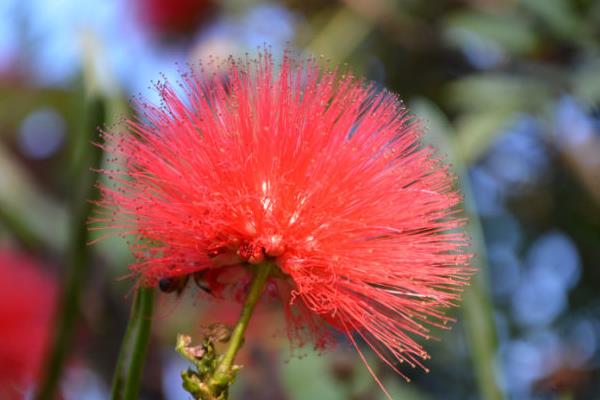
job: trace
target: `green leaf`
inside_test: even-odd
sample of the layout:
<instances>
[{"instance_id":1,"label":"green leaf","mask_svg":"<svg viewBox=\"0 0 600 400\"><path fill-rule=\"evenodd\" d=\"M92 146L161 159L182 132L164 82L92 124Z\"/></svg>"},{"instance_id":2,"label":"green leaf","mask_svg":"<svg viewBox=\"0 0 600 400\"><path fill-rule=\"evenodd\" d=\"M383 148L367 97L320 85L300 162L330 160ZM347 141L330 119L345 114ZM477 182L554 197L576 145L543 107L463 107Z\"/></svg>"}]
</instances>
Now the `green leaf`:
<instances>
[{"instance_id":1,"label":"green leaf","mask_svg":"<svg viewBox=\"0 0 600 400\"><path fill-rule=\"evenodd\" d=\"M366 20L351 10L345 7L340 7L326 24L307 47L311 53L318 56L323 55L329 60L336 62L341 62L346 60L367 37L372 31L373 27L372 23Z\"/></svg>"},{"instance_id":2,"label":"green leaf","mask_svg":"<svg viewBox=\"0 0 600 400\"><path fill-rule=\"evenodd\" d=\"M536 46L538 41L534 30L530 25L528 20L516 15L499 15L468 11L469 12L459 12L449 15L445 22L445 36L449 42L459 45L466 45L463 41L465 37L462 33L466 31L473 33L493 42L509 53L514 53L521 54L531 52Z\"/></svg>"},{"instance_id":3,"label":"green leaf","mask_svg":"<svg viewBox=\"0 0 600 400\"><path fill-rule=\"evenodd\" d=\"M464 162L469 163L473 162L486 152L489 147L493 143L497 136L503 133L504 129L509 127L516 117L515 112L498 109L492 109L486 112L467 114L460 117L456 122L456 146L455 150L458 156Z\"/></svg>"},{"instance_id":4,"label":"green leaf","mask_svg":"<svg viewBox=\"0 0 600 400\"><path fill-rule=\"evenodd\" d=\"M446 88L445 97L450 106L460 111L467 112L479 111L484 112L494 111L499 109L503 110L538 111L552 95L549 85L541 80L531 77L524 77L495 73L485 73L467 77L453 82Z\"/></svg>"},{"instance_id":5,"label":"green leaf","mask_svg":"<svg viewBox=\"0 0 600 400\"><path fill-rule=\"evenodd\" d=\"M600 102L600 59L593 59L583 63L571 76L571 84L574 94L579 98L592 104L596 104Z\"/></svg>"},{"instance_id":6,"label":"green leaf","mask_svg":"<svg viewBox=\"0 0 600 400\"><path fill-rule=\"evenodd\" d=\"M581 39L587 35L586 29L583 19L577 15L572 7L572 2L565 0L522 0L521 3L525 8L545 23L548 28L561 38L568 41L578 43Z\"/></svg>"}]
</instances>

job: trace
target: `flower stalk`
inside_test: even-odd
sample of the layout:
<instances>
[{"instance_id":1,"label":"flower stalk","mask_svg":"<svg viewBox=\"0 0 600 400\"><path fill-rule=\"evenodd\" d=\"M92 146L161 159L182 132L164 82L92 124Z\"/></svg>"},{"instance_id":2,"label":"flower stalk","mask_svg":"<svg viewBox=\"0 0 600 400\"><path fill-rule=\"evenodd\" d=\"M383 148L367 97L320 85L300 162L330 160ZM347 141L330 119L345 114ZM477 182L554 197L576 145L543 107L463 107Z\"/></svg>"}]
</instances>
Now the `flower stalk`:
<instances>
[{"instance_id":1,"label":"flower stalk","mask_svg":"<svg viewBox=\"0 0 600 400\"><path fill-rule=\"evenodd\" d=\"M190 336L178 335L176 350L194 365L196 370L189 369L182 372L183 386L196 400L227 400L228 392L241 366L234 364L235 358L244 341L244 335L255 308L261 296L272 269L271 263L267 262L258 265L239 318L230 336L228 335L228 347L223 355L217 357L214 345L214 338L210 337L205 338L201 346L190 347L191 341Z\"/></svg>"}]
</instances>

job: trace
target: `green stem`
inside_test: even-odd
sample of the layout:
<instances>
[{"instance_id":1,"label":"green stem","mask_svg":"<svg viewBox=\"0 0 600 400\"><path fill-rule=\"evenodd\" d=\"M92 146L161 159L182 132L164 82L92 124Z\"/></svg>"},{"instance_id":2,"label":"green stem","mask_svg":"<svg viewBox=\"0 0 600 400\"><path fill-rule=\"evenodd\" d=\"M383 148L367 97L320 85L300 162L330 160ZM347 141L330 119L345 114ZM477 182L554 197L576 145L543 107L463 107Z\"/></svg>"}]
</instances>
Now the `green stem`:
<instances>
[{"instance_id":1,"label":"green stem","mask_svg":"<svg viewBox=\"0 0 600 400\"><path fill-rule=\"evenodd\" d=\"M54 340L44 370L46 374L37 395L37 400L49 400L53 398L64 367L64 363L71 345L73 331L79 312L79 300L89 262L88 234L86 223L93 206L88 200L94 197L95 190L94 186L97 176L95 170L99 167L102 151L88 142L83 150L86 154L85 163L78 171L74 180L76 184L72 192L72 202L73 218L71 227L67 274L65 278ZM95 96L86 100L85 107L85 119L83 125L83 134L87 139L95 138L97 128L103 125L105 120L105 102L99 97Z\"/></svg>"},{"instance_id":2,"label":"green stem","mask_svg":"<svg viewBox=\"0 0 600 400\"><path fill-rule=\"evenodd\" d=\"M228 349L221 359L211 380L211 386L214 388L222 388L227 386L232 382L234 370L232 371L233 364L236 355L243 343L244 335L256 305L261 296L272 267L270 263L257 264L257 270L246 299L239 319L232 333L230 340Z\"/></svg>"},{"instance_id":3,"label":"green stem","mask_svg":"<svg viewBox=\"0 0 600 400\"><path fill-rule=\"evenodd\" d=\"M137 316L140 305L141 292L137 291L132 305L129 319L119 352L118 358L113 377L110 399L115 400L120 398L122 390L124 374L123 370L128 362L130 342L130 338L133 333L135 327L138 320Z\"/></svg>"},{"instance_id":4,"label":"green stem","mask_svg":"<svg viewBox=\"0 0 600 400\"><path fill-rule=\"evenodd\" d=\"M127 373L124 389L124 394L123 398L126 400L132 400L137 399L148 345L150 338L154 300L154 288L139 288L140 302L137 315L132 314L130 318L137 321L137 331L133 341L133 347L131 357L131 361Z\"/></svg>"}]
</instances>

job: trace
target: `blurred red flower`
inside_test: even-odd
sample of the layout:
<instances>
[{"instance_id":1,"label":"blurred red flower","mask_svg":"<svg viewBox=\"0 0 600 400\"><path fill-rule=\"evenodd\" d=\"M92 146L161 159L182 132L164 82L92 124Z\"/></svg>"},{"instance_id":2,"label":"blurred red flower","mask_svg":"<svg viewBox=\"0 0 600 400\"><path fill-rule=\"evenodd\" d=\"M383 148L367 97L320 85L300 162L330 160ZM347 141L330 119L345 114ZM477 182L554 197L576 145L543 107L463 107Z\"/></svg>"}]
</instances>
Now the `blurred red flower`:
<instances>
[{"instance_id":1,"label":"blurred red flower","mask_svg":"<svg viewBox=\"0 0 600 400\"><path fill-rule=\"evenodd\" d=\"M132 247L138 261L131 267L146 285L156 285L162 278L195 274L214 295L238 297L247 286L252 265L268 260L279 268L270 281L269 293L282 299L287 312L290 338L302 344L307 332L320 348L329 341L325 321L348 335L353 344L360 337L397 372L396 361L417 365L428 355L415 339L428 336L431 325L444 327L449 318L442 311L455 304L471 273L463 220L457 216L461 196L453 190L453 177L431 148L420 143L421 128L394 95L345 73L320 70L314 61L299 63L286 56L277 68L267 51L254 60L240 61L228 60L224 75L199 76L193 73L184 76L182 97L167 83L157 85L163 106L146 105L143 117L126 121L125 132L105 133L105 149L115 157L114 169L102 171L118 184L102 187L103 198L99 203L107 212L92 221L100 229L115 229L138 237ZM126 168L120 171L117 159L123 160Z\"/></svg>"},{"instance_id":2,"label":"blurred red flower","mask_svg":"<svg viewBox=\"0 0 600 400\"><path fill-rule=\"evenodd\" d=\"M213 4L212 0L135 0L136 4L137 12L142 23L154 33L163 34L178 34L190 32L197 27L198 23L211 11Z\"/></svg>"},{"instance_id":3,"label":"blurred red flower","mask_svg":"<svg viewBox=\"0 0 600 400\"><path fill-rule=\"evenodd\" d=\"M20 253L7 247L0 247L0 330L1 334L0 347L0 398L17 399L23 398L24 392L38 379L44 356L49 342L55 308L56 292L55 282L43 272L40 263L27 254Z\"/></svg>"}]
</instances>

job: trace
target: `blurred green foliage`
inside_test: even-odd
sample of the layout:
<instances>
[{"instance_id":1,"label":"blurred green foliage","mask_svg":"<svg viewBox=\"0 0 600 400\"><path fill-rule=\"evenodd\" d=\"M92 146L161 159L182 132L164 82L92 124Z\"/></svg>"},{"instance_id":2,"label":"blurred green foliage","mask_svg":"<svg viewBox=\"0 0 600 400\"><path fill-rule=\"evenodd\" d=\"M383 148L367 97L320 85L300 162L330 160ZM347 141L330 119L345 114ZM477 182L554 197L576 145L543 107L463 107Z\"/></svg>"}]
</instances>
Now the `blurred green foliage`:
<instances>
[{"instance_id":1,"label":"blurred green foliage","mask_svg":"<svg viewBox=\"0 0 600 400\"><path fill-rule=\"evenodd\" d=\"M552 328L567 330L574 326L568 318L588 314L598 321L597 294L600 289L600 273L596 267L600 259L600 152L598 106L600 102L600 2L592 0L444 0L427 2L415 0L345 0L326 2L288 0L280 3L297 17L292 45L307 53L321 56L335 64L348 64L348 68L401 95L429 132L425 138L452 162L464 195L479 275L465 296L465 306L454 331L437 333L442 342L432 344L431 374L408 370L414 382L408 385L395 376L385 375L384 381L394 398L411 399L442 398L512 398L571 396L582 399L598 397L598 349L586 366L571 367L577 379L566 380L567 373L539 377L528 393L521 394L502 375L503 348L497 349L498 320L506 320L503 341L525 340L532 332L514 321L509 305L491 296L496 282L491 281L487 253L497 234L513 234L502 228L508 217L484 215L474 200L483 194L472 188L468 173L484 163L502 137L526 115L540 125L542 139L537 146L549 154L551 167L524 191L512 184L506 207L520 226L518 256L523 259L538 236L549 229L560 229L572 236L582 260L582 278L570 293L568 307ZM72 82L68 87L52 88L31 84L26 74L0 76L0 238L12 241L60 264L66 264L68 228L74 217L67 204L75 187L68 162L78 157L75 149L90 142L78 129L82 115L81 82ZM89 340L72 347L106 382L110 378L119 340L125 326L127 305L123 298L129 285L114 279L123 276L130 257L124 240L112 239L94 248L89 261L91 280L82 285L83 299L79 328ZM292 399L378 399L382 396L364 368L354 368L361 361L352 359L354 387L350 389L331 372L336 355L309 356L281 365L275 356L281 388ZM29 114L43 107L50 107L64 118L69 144L47 159L30 159L18 146L21 123ZM190 323L190 318L173 315L156 334L158 344L150 354L153 365L145 375L143 398L160 398L161 362L169 358L160 349L171 347L177 327ZM113 125L128 108L115 83L102 81L99 85L108 91L108 124ZM567 132L559 122L559 107L564 98L572 99L589 119L590 129L566 120ZM254 9L258 0L218 2L213 13L232 18ZM244 388L257 384L251 379L273 386L269 376L243 378L238 398L262 398L260 390L244 397ZM195 37L190 36L178 48L193 55ZM180 307L188 315L201 314L203 309L197 300L191 308ZM87 51L102 52L94 39L86 44ZM572 141L578 136L586 140L573 146ZM84 68L110 69L92 64ZM200 33L211 24L204 20ZM594 134L582 137L585 128Z\"/></svg>"}]
</instances>

